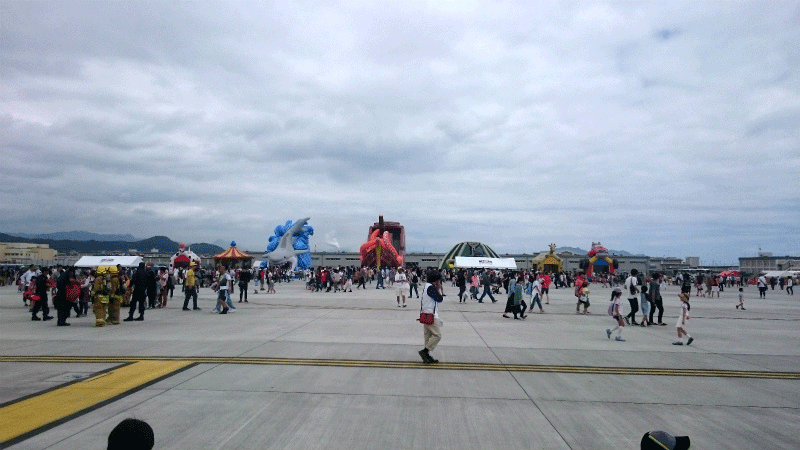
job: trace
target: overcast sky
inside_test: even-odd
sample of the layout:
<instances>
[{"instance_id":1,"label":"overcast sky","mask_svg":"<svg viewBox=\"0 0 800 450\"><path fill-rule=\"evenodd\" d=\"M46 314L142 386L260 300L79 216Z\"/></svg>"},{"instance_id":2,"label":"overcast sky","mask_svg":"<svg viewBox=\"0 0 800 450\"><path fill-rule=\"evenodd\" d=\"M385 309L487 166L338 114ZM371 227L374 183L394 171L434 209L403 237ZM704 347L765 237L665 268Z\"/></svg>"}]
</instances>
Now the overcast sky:
<instances>
[{"instance_id":1,"label":"overcast sky","mask_svg":"<svg viewBox=\"0 0 800 450\"><path fill-rule=\"evenodd\" d=\"M549 243L588 249L595 240L612 249L657 256L701 256L701 263L730 263L763 250L779 255L800 253L800 3L787 1L511 2L462 1L232 2L53 1L43 2L5 0L0 5L0 178L0 231L129 233L141 238L162 234L183 242L238 241L240 247L263 252L276 225L307 216L315 230L310 245L318 250L336 250L325 241L337 240L343 250L357 250L378 215L405 225L408 251L444 252L461 240L483 241L498 252L543 252Z\"/></svg>"}]
</instances>

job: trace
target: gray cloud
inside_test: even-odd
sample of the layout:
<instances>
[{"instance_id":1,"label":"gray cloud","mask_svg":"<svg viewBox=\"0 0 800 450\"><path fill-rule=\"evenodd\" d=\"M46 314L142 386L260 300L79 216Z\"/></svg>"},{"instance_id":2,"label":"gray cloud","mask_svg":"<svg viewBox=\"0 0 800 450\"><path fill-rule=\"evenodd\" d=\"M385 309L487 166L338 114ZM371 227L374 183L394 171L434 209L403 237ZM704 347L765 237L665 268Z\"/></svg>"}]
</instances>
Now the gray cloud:
<instances>
[{"instance_id":1,"label":"gray cloud","mask_svg":"<svg viewBox=\"0 0 800 450\"><path fill-rule=\"evenodd\" d=\"M1 205L0 231L48 232L75 229L147 236L160 233L187 242L234 239L247 249L264 249L275 225L309 215L320 236L333 229L343 249L356 250L379 213L406 224L409 250L444 251L461 240L482 240L500 251L540 251L550 243L585 247L598 239L611 248L660 255L700 255L704 261L729 262L760 247L779 253L799 254L796 178L800 164L800 76L800 26L784 5L759 2L641 4L582 2L480 4L467 2L315 3L13 2L5 3L0 36L0 143L4 157L0 194L12 200Z\"/></svg>"}]
</instances>

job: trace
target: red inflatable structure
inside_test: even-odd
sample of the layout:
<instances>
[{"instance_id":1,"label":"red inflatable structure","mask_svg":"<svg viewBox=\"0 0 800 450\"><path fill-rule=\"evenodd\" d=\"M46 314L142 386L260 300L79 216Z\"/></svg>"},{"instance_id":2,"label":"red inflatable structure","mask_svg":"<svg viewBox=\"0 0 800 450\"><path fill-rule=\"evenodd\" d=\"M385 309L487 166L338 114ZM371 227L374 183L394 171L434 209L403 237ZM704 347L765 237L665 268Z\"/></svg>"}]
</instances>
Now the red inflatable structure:
<instances>
[{"instance_id":1,"label":"red inflatable structure","mask_svg":"<svg viewBox=\"0 0 800 450\"><path fill-rule=\"evenodd\" d=\"M591 250L587 253L588 259L581 260L581 268L585 270L587 278L593 276L594 264L598 259L602 259L608 263L608 273L613 274L619 263L608 256L608 250L602 246L600 242L593 242Z\"/></svg>"},{"instance_id":2,"label":"red inflatable structure","mask_svg":"<svg viewBox=\"0 0 800 450\"><path fill-rule=\"evenodd\" d=\"M361 261L361 266L374 266L378 268L386 266L393 267L401 267L403 263L405 247L405 239L404 228L399 222L384 222L383 216L379 216L379 221L373 224L369 229L367 242L361 245L360 249Z\"/></svg>"}]
</instances>

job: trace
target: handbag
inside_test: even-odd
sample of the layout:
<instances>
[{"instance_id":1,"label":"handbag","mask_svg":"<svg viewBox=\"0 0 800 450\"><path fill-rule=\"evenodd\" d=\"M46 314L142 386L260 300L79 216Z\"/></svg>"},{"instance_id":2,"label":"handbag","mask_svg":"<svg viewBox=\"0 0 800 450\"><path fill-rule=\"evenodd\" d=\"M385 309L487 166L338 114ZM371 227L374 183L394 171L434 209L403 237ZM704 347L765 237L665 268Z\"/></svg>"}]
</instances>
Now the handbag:
<instances>
[{"instance_id":1,"label":"handbag","mask_svg":"<svg viewBox=\"0 0 800 450\"><path fill-rule=\"evenodd\" d=\"M434 305L434 313L426 313L422 312L422 301L421 299L420 314L418 321L422 324L427 325L432 325L434 322L434 316L436 309L436 305Z\"/></svg>"},{"instance_id":2,"label":"handbag","mask_svg":"<svg viewBox=\"0 0 800 450\"><path fill-rule=\"evenodd\" d=\"M76 283L68 283L65 288L65 297L68 302L75 303L77 302L80 296L81 288L80 284Z\"/></svg>"}]
</instances>

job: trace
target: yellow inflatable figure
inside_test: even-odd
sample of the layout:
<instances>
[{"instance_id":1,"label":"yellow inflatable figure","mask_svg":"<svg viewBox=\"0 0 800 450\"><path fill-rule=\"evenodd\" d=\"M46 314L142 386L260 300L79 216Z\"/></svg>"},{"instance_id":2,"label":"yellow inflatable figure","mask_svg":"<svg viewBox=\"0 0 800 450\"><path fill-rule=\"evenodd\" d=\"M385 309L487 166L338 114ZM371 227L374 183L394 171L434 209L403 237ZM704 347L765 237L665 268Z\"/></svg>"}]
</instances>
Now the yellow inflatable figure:
<instances>
[{"instance_id":1,"label":"yellow inflatable figure","mask_svg":"<svg viewBox=\"0 0 800 450\"><path fill-rule=\"evenodd\" d=\"M106 280L107 266L99 266L96 270L96 275L93 286L92 300L93 302L93 310L96 318L95 327L101 327L105 325L109 300L108 290Z\"/></svg>"},{"instance_id":2,"label":"yellow inflatable figure","mask_svg":"<svg viewBox=\"0 0 800 450\"><path fill-rule=\"evenodd\" d=\"M108 316L107 321L112 324L117 325L120 323L120 308L123 297L124 291L121 285L119 277L117 266L111 266L108 268L109 278L109 299L107 311Z\"/></svg>"}]
</instances>

